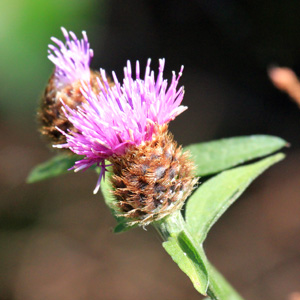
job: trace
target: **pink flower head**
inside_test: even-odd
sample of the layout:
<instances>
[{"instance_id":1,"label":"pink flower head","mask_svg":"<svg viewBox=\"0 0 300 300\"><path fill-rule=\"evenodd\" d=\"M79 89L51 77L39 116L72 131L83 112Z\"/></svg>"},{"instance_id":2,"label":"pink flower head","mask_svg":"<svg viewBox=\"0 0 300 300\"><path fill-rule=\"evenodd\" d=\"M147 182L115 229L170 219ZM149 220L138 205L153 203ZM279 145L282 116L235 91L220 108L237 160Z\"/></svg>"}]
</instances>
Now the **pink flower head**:
<instances>
[{"instance_id":1,"label":"pink flower head","mask_svg":"<svg viewBox=\"0 0 300 300\"><path fill-rule=\"evenodd\" d=\"M68 33L65 28L61 27L62 32L65 38L66 42L65 44L60 40L54 37L50 38L58 47L52 45L48 45L49 50L48 51L49 55L48 56L49 60L53 62L56 67L55 70L55 79L56 87L60 88L79 80L89 81L90 77L90 71L89 67L91 59L93 56L93 51L90 47L87 36L85 31L82 32L83 39L78 40L75 34L71 31Z\"/></svg>"},{"instance_id":2,"label":"pink flower head","mask_svg":"<svg viewBox=\"0 0 300 300\"><path fill-rule=\"evenodd\" d=\"M55 145L55 147L62 148L68 148L75 153L79 155L85 155L84 159L77 161L74 167L75 171L86 169L95 164L101 167L101 172L94 193L97 192L100 186L101 179L104 175L107 167L105 160L114 155L123 155L128 147L132 146L138 146L144 142L152 139L158 125L162 125L167 123L188 108L180 105L184 95L184 90L181 86L177 91L176 89L183 70L182 66L177 78L174 71L171 83L169 87L167 81L163 79L163 73L165 62L164 58L159 60L159 71L155 81L154 72L150 70L150 64L151 60L149 59L146 67L144 79L140 79L140 69L138 60L136 63L136 79L132 79L132 73L130 61L124 69L124 78L122 86L119 82L114 72L112 74L115 86L109 87L104 69L99 69L104 82L98 81L101 91L98 95L94 94L89 86L84 83L82 92L87 101L76 109L71 109L64 104L64 110L67 117L77 131L65 133L61 131L67 138L67 143L62 145Z\"/></svg>"}]
</instances>

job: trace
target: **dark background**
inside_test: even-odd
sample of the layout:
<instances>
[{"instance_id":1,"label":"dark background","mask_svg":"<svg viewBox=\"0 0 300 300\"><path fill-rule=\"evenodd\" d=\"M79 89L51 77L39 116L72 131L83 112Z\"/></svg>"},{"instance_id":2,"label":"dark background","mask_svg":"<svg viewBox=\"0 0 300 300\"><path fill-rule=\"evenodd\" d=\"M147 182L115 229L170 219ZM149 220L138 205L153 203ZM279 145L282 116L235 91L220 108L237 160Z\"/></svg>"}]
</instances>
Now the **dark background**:
<instances>
[{"instance_id":1,"label":"dark background","mask_svg":"<svg viewBox=\"0 0 300 300\"><path fill-rule=\"evenodd\" d=\"M259 300L299 299L295 293L300 291L300 172L299 168L300 150L300 110L288 97L275 89L268 79L267 68L274 65L287 66L300 72L300 1L236 1L232 0L214 1L120 1L78 1L57 0L47 1L15 0L0 5L0 209L0 300L159 299L201 299L186 276L182 273L163 250L160 241L153 230L136 229L120 235L112 234L114 221L99 195L93 196L92 191L96 182L96 175L91 172L73 174L31 185L25 183L26 176L32 167L55 154L39 136L35 117L39 98L54 67L47 59L47 46L52 35L61 38L60 25L74 31L79 37L82 30L86 30L95 53L92 65L95 69L102 67L109 73L114 69L120 79L127 59L140 60L141 66L145 66L148 57L152 57L152 68L156 71L159 58L166 57L165 77L171 78L171 70L179 71L182 64L186 67L181 81L186 91L184 102L190 108L170 125L177 141L183 145L225 137L254 134L268 134L280 136L290 142L292 148L286 149L287 158L261 176L218 222L211 232L205 245L208 256L247 300Z\"/></svg>"}]
</instances>

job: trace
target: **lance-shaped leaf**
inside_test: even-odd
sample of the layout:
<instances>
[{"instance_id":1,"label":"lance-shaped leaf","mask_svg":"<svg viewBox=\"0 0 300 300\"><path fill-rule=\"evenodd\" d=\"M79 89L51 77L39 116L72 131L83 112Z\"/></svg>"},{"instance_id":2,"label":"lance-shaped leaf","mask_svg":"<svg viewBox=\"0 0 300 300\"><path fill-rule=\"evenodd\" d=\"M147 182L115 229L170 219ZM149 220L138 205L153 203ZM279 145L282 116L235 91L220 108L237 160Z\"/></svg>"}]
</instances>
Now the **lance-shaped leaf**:
<instances>
[{"instance_id":1,"label":"lance-shaped leaf","mask_svg":"<svg viewBox=\"0 0 300 300\"><path fill-rule=\"evenodd\" d=\"M163 246L167 252L178 265L181 270L189 277L197 291L205 296L208 286L208 274L203 260L200 256L199 252L192 243L183 231L179 232L179 233L171 235L168 240L163 243Z\"/></svg>"},{"instance_id":2,"label":"lance-shaped leaf","mask_svg":"<svg viewBox=\"0 0 300 300\"><path fill-rule=\"evenodd\" d=\"M186 222L189 229L199 243L203 243L206 237L208 232L213 225L236 199L239 197L252 181L270 166L284 158L283 154L279 153L255 163L248 165L235 168L224 172L212 178L199 187L189 199L186 206Z\"/></svg>"},{"instance_id":3,"label":"lance-shaped leaf","mask_svg":"<svg viewBox=\"0 0 300 300\"><path fill-rule=\"evenodd\" d=\"M198 245L197 247L199 256L200 256L203 262L208 273L209 284L208 288L207 293L211 297L204 299L206 300L210 299L231 300L243 300L243 299L235 290L225 279L213 266L208 260L203 249L203 245Z\"/></svg>"},{"instance_id":4,"label":"lance-shaped leaf","mask_svg":"<svg viewBox=\"0 0 300 300\"><path fill-rule=\"evenodd\" d=\"M161 236L165 241L162 245L183 272L188 275L197 291L204 295L210 295L211 299L234 300L243 300L230 285L212 266L207 259L204 251L202 245L198 243L192 233L189 231L180 211L177 211L167 217L154 223L154 227L157 229Z\"/></svg>"},{"instance_id":5,"label":"lance-shaped leaf","mask_svg":"<svg viewBox=\"0 0 300 300\"><path fill-rule=\"evenodd\" d=\"M287 142L280 138L266 135L254 135L252 136L248 136L228 138L218 140L204 143L194 144L184 147L184 150L189 150L192 158L196 165L196 176L204 176L216 173L253 159L265 156L278 150L287 145Z\"/></svg>"},{"instance_id":6,"label":"lance-shaped leaf","mask_svg":"<svg viewBox=\"0 0 300 300\"><path fill-rule=\"evenodd\" d=\"M81 156L75 155L62 154L54 157L47 161L36 166L30 173L27 179L27 183L32 183L40 181L61 175L67 173L70 168L74 165L76 161L82 159Z\"/></svg>"}]
</instances>

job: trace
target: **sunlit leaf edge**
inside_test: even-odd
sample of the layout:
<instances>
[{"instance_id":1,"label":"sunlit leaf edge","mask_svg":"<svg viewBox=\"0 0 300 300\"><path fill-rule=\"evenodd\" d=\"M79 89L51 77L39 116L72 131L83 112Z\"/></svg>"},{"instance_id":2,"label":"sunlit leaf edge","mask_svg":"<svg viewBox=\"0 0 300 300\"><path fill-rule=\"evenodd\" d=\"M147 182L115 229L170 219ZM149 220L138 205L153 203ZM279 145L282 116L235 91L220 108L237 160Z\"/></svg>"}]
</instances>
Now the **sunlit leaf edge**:
<instances>
[{"instance_id":1,"label":"sunlit leaf edge","mask_svg":"<svg viewBox=\"0 0 300 300\"><path fill-rule=\"evenodd\" d=\"M286 141L276 136L264 135L252 135L248 136L243 136L227 138L200 143L193 144L183 147L184 151L189 151L191 158L195 163L196 167L196 176L205 176L214 174L257 158L261 158L277 151L284 147L289 145Z\"/></svg>"},{"instance_id":2,"label":"sunlit leaf edge","mask_svg":"<svg viewBox=\"0 0 300 300\"><path fill-rule=\"evenodd\" d=\"M253 180L274 164L282 160L286 155L279 153L254 163L244 166L237 167L223 172L213 177L198 188L192 196L188 199L185 214L186 222L189 229L197 239L198 243L203 243L210 229L225 212L236 199L243 193ZM216 201L210 203L213 205L218 203L217 207L210 209L213 213L211 218L207 218L207 206L201 217L201 212L197 206L199 207L199 201L200 201L209 195L209 191L206 191L207 187L218 185L218 181L222 180L223 181L225 177L232 178L234 173L241 172L257 167L255 174L253 174L248 179L243 181L240 185L233 189L229 196L223 199L221 204ZM213 190L217 197L218 195L222 196L222 192L220 191ZM227 183L230 187L230 182Z\"/></svg>"}]
</instances>

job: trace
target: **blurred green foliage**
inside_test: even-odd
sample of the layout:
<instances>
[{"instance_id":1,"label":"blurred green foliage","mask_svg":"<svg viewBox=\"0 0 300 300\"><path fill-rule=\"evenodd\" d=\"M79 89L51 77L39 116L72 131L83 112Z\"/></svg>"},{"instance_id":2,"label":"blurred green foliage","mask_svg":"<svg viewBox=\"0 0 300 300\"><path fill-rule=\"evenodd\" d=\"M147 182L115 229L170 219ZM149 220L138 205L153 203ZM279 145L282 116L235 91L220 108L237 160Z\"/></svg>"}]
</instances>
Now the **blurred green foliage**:
<instances>
[{"instance_id":1,"label":"blurred green foliage","mask_svg":"<svg viewBox=\"0 0 300 300\"><path fill-rule=\"evenodd\" d=\"M0 116L7 118L16 118L16 115L21 118L28 116L32 117L35 107L53 68L52 64L47 60L47 45L49 44L51 35L62 39L60 28L63 25L66 29L74 31L79 36L82 30L90 30L97 13L97 18L105 16L105 1L97 1L97 11L95 8L96 0L80 1L82 0L45 0L41 1L37 0L11 0L13 1L2 1L0 11L0 95L1 99L0 104ZM98 12L99 8L102 12Z\"/></svg>"}]
</instances>

